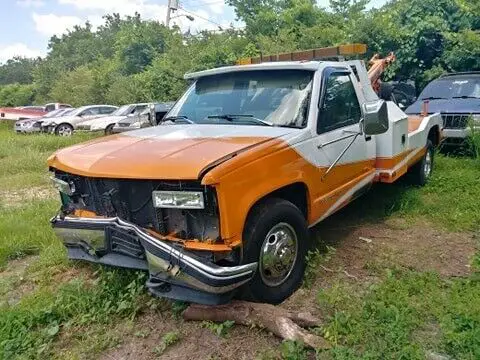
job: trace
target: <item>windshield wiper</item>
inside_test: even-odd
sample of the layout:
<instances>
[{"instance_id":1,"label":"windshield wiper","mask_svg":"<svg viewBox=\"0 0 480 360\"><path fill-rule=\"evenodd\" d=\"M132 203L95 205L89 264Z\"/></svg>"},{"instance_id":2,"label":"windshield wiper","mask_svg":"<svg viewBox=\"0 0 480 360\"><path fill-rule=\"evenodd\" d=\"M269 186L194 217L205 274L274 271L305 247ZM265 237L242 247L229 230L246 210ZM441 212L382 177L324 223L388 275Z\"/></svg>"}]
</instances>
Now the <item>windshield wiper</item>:
<instances>
[{"instance_id":1,"label":"windshield wiper","mask_svg":"<svg viewBox=\"0 0 480 360\"><path fill-rule=\"evenodd\" d=\"M464 96L459 96L451 97L454 99L480 99L480 97L474 96L462 95Z\"/></svg>"},{"instance_id":2,"label":"windshield wiper","mask_svg":"<svg viewBox=\"0 0 480 360\"><path fill-rule=\"evenodd\" d=\"M163 119L162 122L167 121L171 121L175 123L177 119L178 120L184 120L189 123L193 123L191 124L195 123L186 116L184 115L177 115L175 116L169 116Z\"/></svg>"},{"instance_id":3,"label":"windshield wiper","mask_svg":"<svg viewBox=\"0 0 480 360\"><path fill-rule=\"evenodd\" d=\"M253 121L266 126L274 126L274 124L270 122L263 120L257 118L250 114L221 114L217 115L210 115L206 117L210 119L214 118L223 119L233 122L236 118L248 118L248 120L252 120Z\"/></svg>"},{"instance_id":4,"label":"windshield wiper","mask_svg":"<svg viewBox=\"0 0 480 360\"><path fill-rule=\"evenodd\" d=\"M421 98L421 100L435 100L442 99L447 100L447 98L441 97L430 96L430 97Z\"/></svg>"}]
</instances>

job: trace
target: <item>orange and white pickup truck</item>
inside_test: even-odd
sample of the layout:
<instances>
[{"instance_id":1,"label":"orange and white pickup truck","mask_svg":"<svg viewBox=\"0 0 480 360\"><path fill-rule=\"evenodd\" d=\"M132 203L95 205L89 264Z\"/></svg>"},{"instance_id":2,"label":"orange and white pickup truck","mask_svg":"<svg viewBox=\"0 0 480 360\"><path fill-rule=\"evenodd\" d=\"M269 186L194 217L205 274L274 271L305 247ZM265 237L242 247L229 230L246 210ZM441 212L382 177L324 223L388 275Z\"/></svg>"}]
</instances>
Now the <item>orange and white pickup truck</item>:
<instances>
[{"instance_id":1,"label":"orange and white pickup truck","mask_svg":"<svg viewBox=\"0 0 480 360\"><path fill-rule=\"evenodd\" d=\"M329 48L300 53L280 54L276 58L248 59L249 64L223 67L185 75L193 83L167 115L162 125L98 139L57 151L48 161L53 183L60 190L62 205L60 211L50 222L68 249L69 257L114 266L148 270L148 288L155 295L200 303L223 303L237 295L254 301L280 303L297 289L302 280L309 241L309 229L360 196L376 182L392 183L409 171L419 185L425 184L432 172L434 148L441 140L442 120L439 114L422 117L409 117L392 102L381 100L372 88L365 64L361 61L322 61L322 54L330 56L333 50ZM355 46L333 48L336 55L355 53Z\"/></svg>"}]
</instances>

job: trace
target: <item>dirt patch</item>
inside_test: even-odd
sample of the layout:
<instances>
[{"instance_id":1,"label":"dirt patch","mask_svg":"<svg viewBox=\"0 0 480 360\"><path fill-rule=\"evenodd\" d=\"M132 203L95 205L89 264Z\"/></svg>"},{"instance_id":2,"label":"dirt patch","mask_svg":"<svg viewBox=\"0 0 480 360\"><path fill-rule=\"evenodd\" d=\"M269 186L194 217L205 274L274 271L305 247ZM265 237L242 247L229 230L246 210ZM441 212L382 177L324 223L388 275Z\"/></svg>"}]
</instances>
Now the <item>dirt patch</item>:
<instances>
[{"instance_id":1,"label":"dirt patch","mask_svg":"<svg viewBox=\"0 0 480 360\"><path fill-rule=\"evenodd\" d=\"M0 271L0 306L3 304L13 305L19 302L22 297L33 292L36 288L37 284L35 277L31 277L26 275L27 270L30 265L38 259L38 256L30 256L25 258L9 261L3 271Z\"/></svg>"},{"instance_id":2,"label":"dirt patch","mask_svg":"<svg viewBox=\"0 0 480 360\"><path fill-rule=\"evenodd\" d=\"M42 200L52 198L56 196L56 193L53 187L45 187L37 186L39 187L24 188L24 189L5 191L1 191L0 194L1 204L4 206L14 206L19 204L23 204L27 201L36 200Z\"/></svg>"},{"instance_id":3,"label":"dirt patch","mask_svg":"<svg viewBox=\"0 0 480 360\"><path fill-rule=\"evenodd\" d=\"M151 312L144 315L137 320L134 327L126 337L121 345L103 354L100 359L104 360L151 359L177 360L202 359L253 359L258 354L268 350L278 345L279 341L276 337L261 330L238 326L232 327L225 338L218 336L198 322L183 322L172 317ZM159 345L164 334L174 331L178 332L181 340L169 347L161 354L155 353L155 348Z\"/></svg>"},{"instance_id":4,"label":"dirt patch","mask_svg":"<svg viewBox=\"0 0 480 360\"><path fill-rule=\"evenodd\" d=\"M329 287L339 281L354 282L359 285L359 289L367 289L370 284L378 281L385 268L405 268L420 271L434 271L445 277L468 275L471 270L469 264L476 250L476 241L473 233L449 233L434 229L431 225L424 223L417 223L413 225L402 219L389 220L384 222L359 224L344 215L336 215L313 230L314 237L322 240L323 244L333 247L335 251L327 262L319 264L314 284L309 288L301 288L281 306L294 310L310 311L322 319L321 309L314 306L319 289ZM230 330L228 338L219 338L199 323L180 321L168 316L151 313L140 317L135 323L135 330L122 336L123 340L119 346L104 353L100 359L159 359L252 359L278 348L281 340L263 330L237 326ZM155 354L153 350L161 341L162 336L169 331L179 331L182 340L169 348L161 355ZM134 336L135 331L141 331L149 334L145 337Z\"/></svg>"},{"instance_id":5,"label":"dirt patch","mask_svg":"<svg viewBox=\"0 0 480 360\"><path fill-rule=\"evenodd\" d=\"M329 246L334 248L335 252L326 263L320 265L314 283L309 289L301 288L282 305L292 310L311 309L315 312L315 307L308 306L316 301L316 296L319 289L329 287L339 281L347 281L359 283L364 290L372 283L377 282L384 269L404 268L422 272L435 272L444 277L459 277L468 276L471 272L471 261L477 250L479 245L474 233L467 232L461 233L451 233L433 228L430 224L422 222L411 224L406 220L398 218L376 223L367 223L359 224L351 220L344 214L340 214L329 219L313 230L313 236L321 242L322 247ZM321 318L322 313L315 314Z\"/></svg>"}]
</instances>

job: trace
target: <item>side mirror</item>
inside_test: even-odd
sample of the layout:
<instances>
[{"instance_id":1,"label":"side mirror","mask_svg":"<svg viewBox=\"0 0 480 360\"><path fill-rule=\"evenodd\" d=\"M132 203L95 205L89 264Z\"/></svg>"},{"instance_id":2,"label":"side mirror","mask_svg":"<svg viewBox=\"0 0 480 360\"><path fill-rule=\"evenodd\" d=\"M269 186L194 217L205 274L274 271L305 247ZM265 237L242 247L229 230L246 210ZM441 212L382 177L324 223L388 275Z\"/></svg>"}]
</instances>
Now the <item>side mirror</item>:
<instances>
[{"instance_id":1,"label":"side mirror","mask_svg":"<svg viewBox=\"0 0 480 360\"><path fill-rule=\"evenodd\" d=\"M383 100L378 100L378 101L366 103L363 106L363 111L364 121L363 128L365 135L375 135L384 133L388 130L389 126L388 110L387 103Z\"/></svg>"}]
</instances>

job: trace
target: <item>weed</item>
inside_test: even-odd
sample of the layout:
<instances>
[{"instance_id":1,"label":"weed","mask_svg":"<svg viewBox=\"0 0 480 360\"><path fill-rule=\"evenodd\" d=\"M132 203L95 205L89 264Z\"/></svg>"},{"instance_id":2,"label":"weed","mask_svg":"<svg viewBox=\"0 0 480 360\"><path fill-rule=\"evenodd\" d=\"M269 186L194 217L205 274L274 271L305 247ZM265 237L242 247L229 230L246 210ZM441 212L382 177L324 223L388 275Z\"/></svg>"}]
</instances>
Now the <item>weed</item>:
<instances>
[{"instance_id":1,"label":"weed","mask_svg":"<svg viewBox=\"0 0 480 360\"><path fill-rule=\"evenodd\" d=\"M26 357L35 357L37 353L48 354L52 342L64 327L68 327L93 323L108 323L118 317L133 318L141 309L142 305L141 296L144 291L143 286L145 279L145 274L141 272L115 271L105 270L101 268L98 273L98 277L92 285L81 279L75 279L58 287L55 293L44 289L22 299L19 304L14 307L0 307L0 358L10 358L14 355L22 355Z\"/></svg>"},{"instance_id":2,"label":"weed","mask_svg":"<svg viewBox=\"0 0 480 360\"><path fill-rule=\"evenodd\" d=\"M470 131L469 137L467 138L467 142L469 149L475 158L479 160L480 162L480 131L478 125L473 118L474 117L470 117L468 124Z\"/></svg>"},{"instance_id":3,"label":"weed","mask_svg":"<svg viewBox=\"0 0 480 360\"><path fill-rule=\"evenodd\" d=\"M283 341L280 347L281 358L285 360L306 360L308 356L308 353L304 345L301 343L293 341Z\"/></svg>"},{"instance_id":4,"label":"weed","mask_svg":"<svg viewBox=\"0 0 480 360\"><path fill-rule=\"evenodd\" d=\"M345 283L320 291L318 299L321 309L329 313L329 320L323 330L323 335L331 341L334 347L331 351L337 358L390 358L423 359L426 351L432 348L459 358L480 358L480 281L473 279L442 280L438 275L427 273L419 273L408 271L388 271L384 280L380 284L372 285L363 297L355 287ZM433 328L434 332L424 339L416 334L427 328Z\"/></svg>"},{"instance_id":5,"label":"weed","mask_svg":"<svg viewBox=\"0 0 480 360\"><path fill-rule=\"evenodd\" d=\"M182 315L183 311L187 308L189 304L185 302L179 301L173 301L171 304L171 309L173 313L174 317L174 318L178 319Z\"/></svg>"},{"instance_id":6,"label":"weed","mask_svg":"<svg viewBox=\"0 0 480 360\"><path fill-rule=\"evenodd\" d=\"M180 333L177 331L172 331L167 333L162 337L160 345L156 346L153 350L154 354L160 355L164 353L167 348L173 345L179 341L181 340Z\"/></svg>"},{"instance_id":7,"label":"weed","mask_svg":"<svg viewBox=\"0 0 480 360\"><path fill-rule=\"evenodd\" d=\"M319 268L321 264L327 263L335 252L335 248L327 246L326 252L323 252L319 249L312 250L308 251L306 258L306 268L304 277L303 282L303 286L307 288L311 288L319 272Z\"/></svg>"},{"instance_id":8,"label":"weed","mask_svg":"<svg viewBox=\"0 0 480 360\"><path fill-rule=\"evenodd\" d=\"M203 321L201 326L210 330L216 335L219 337L226 337L228 333L228 331L232 328L235 323L234 321L228 320L221 323L217 323L210 321Z\"/></svg>"}]
</instances>

